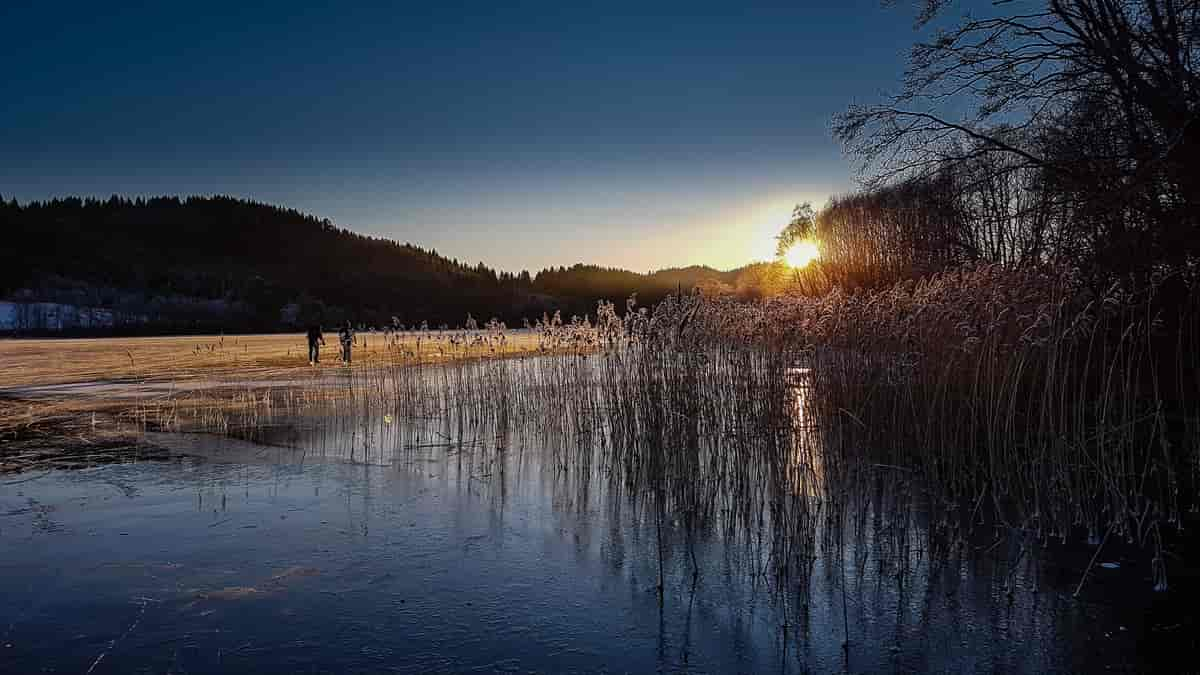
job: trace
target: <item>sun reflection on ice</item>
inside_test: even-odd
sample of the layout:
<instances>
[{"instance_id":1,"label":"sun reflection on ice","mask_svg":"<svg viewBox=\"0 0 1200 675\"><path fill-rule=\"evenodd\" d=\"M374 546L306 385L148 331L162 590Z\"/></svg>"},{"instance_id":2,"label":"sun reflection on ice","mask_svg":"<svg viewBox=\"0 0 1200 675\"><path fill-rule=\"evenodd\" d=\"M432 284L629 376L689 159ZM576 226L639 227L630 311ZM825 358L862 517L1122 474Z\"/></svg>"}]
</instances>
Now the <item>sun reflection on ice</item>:
<instances>
[{"instance_id":1,"label":"sun reflection on ice","mask_svg":"<svg viewBox=\"0 0 1200 675\"><path fill-rule=\"evenodd\" d=\"M810 368L804 367L792 367L787 370L789 404L792 410L792 436L793 448L791 469L794 473L794 484L801 493L813 497L819 497L822 493L824 472L820 449L820 437L809 413L811 385Z\"/></svg>"}]
</instances>

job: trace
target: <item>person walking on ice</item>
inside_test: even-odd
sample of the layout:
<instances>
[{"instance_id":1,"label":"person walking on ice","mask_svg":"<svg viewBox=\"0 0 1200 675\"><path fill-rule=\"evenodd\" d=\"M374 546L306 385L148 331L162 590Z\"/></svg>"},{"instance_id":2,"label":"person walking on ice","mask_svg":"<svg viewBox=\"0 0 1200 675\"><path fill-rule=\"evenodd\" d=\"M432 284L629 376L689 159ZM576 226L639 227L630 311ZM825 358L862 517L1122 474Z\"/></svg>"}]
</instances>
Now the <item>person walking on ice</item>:
<instances>
[{"instance_id":1,"label":"person walking on ice","mask_svg":"<svg viewBox=\"0 0 1200 675\"><path fill-rule=\"evenodd\" d=\"M322 328L318 325L314 324L307 329L307 339L310 365L315 366L319 361L319 345L325 345Z\"/></svg>"},{"instance_id":2,"label":"person walking on ice","mask_svg":"<svg viewBox=\"0 0 1200 675\"><path fill-rule=\"evenodd\" d=\"M354 337L350 323L348 320L345 325L339 330L339 336L342 352L342 359L345 364L351 364L351 353Z\"/></svg>"}]
</instances>

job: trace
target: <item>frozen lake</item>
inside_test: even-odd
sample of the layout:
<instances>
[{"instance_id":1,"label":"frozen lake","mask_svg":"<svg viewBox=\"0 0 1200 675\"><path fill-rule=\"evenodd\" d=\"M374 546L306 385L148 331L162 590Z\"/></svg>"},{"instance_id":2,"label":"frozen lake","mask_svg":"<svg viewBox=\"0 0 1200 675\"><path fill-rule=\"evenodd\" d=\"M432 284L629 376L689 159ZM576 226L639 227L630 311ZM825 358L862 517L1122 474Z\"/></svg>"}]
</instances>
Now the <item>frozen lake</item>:
<instances>
[{"instance_id":1,"label":"frozen lake","mask_svg":"<svg viewBox=\"0 0 1200 675\"><path fill-rule=\"evenodd\" d=\"M110 465L86 470L5 476L0 492L0 672L88 672L685 672L1091 672L1145 667L1155 643L1180 637L1142 613L1149 594L1136 578L1133 595L1122 595L1126 570L1099 568L1081 600L1070 597L1079 574L1022 566L1011 571L985 555L940 568L918 560L900 580L869 535L844 553L844 569L829 555L816 561L805 599L754 571L765 564L767 546L732 549L704 536L695 546L700 573L693 583L691 555L677 519L667 518L664 537L665 588L660 608L655 525L637 496L601 476L564 472L535 447L485 453L429 447L383 461L352 462L340 452L315 452L311 437L289 450L200 435L178 435L164 442L185 455L170 461ZM319 446L334 449L338 440L324 437Z\"/></svg>"}]
</instances>

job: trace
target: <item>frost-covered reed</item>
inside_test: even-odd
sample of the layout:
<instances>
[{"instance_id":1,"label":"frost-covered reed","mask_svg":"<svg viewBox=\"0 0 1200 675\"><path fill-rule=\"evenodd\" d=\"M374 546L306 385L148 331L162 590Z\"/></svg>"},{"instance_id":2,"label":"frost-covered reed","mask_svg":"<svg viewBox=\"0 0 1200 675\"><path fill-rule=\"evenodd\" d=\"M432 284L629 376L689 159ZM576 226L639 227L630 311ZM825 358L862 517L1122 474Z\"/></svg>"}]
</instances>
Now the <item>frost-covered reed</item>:
<instances>
[{"instance_id":1,"label":"frost-covered reed","mask_svg":"<svg viewBox=\"0 0 1200 675\"><path fill-rule=\"evenodd\" d=\"M536 357L503 358L510 331L498 324L429 336L439 350L461 352L441 366L400 348L366 366L320 373L305 387L241 393L233 410L213 405L200 425L251 435L280 421L309 430L323 450L363 461L394 462L421 448L476 455L538 449L544 466L583 493L597 480L625 495L655 532L662 588L672 540L690 553L689 573L698 574L697 549L719 542L728 555L756 560L754 573L801 586L822 556L837 556L824 569L852 570L857 543L869 539L902 576L916 558L959 556L978 536L999 537L1012 561L1031 560L1053 542L1122 539L1149 551L1157 588L1167 587L1162 540L1197 503L1200 414L1196 295L1169 315L1156 303L1158 287L1088 291L1068 273L978 266L870 292L777 297L753 304L681 294L648 311L602 303L595 318L568 321L549 316L530 327L539 343Z\"/></svg>"}]
</instances>

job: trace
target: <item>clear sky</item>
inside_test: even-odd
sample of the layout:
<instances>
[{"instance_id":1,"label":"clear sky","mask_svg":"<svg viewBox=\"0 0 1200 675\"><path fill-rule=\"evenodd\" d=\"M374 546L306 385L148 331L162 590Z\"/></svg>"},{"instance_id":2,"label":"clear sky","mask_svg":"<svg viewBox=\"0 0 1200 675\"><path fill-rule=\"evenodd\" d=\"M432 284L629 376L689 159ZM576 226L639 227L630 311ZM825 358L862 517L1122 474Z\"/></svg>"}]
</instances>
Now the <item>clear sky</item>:
<instances>
[{"instance_id":1,"label":"clear sky","mask_svg":"<svg viewBox=\"0 0 1200 675\"><path fill-rule=\"evenodd\" d=\"M851 167L829 135L830 117L853 101L873 101L896 84L913 37L911 8L882 8L878 0L778 4L679 2L382 3L227 2L64 3L3 0L0 9L0 194L23 201L65 195L227 194L295 207L359 232L387 236L509 271L584 262L643 270L692 264L729 268L772 254L772 239L797 201L816 201L853 186Z\"/></svg>"}]
</instances>

